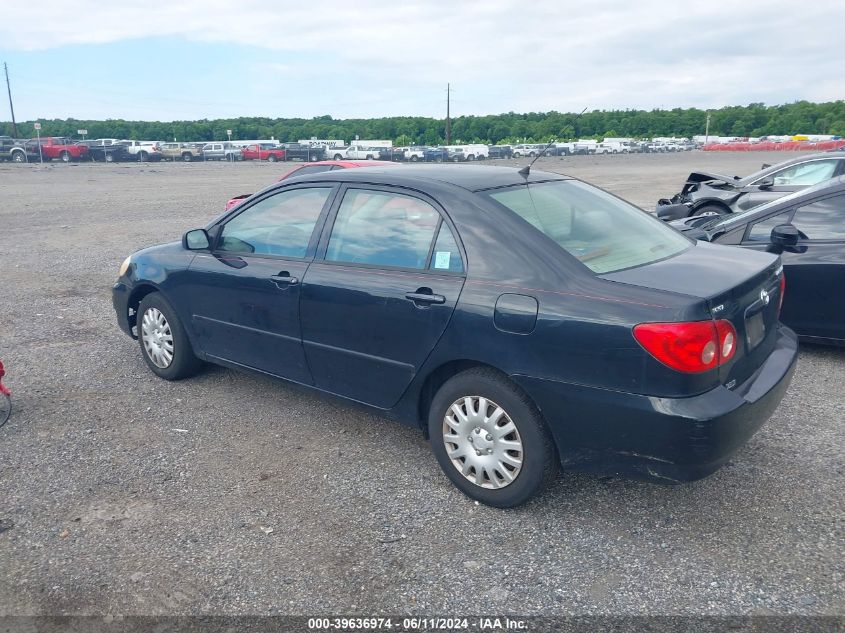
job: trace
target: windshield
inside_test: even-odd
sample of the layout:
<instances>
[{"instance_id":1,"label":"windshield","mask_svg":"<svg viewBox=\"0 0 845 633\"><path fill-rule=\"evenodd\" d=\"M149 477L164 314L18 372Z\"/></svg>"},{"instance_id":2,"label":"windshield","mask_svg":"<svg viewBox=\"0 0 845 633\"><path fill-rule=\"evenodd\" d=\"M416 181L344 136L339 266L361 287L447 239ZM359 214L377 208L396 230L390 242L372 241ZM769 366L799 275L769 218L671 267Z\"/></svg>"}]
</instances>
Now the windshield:
<instances>
[{"instance_id":1,"label":"windshield","mask_svg":"<svg viewBox=\"0 0 845 633\"><path fill-rule=\"evenodd\" d=\"M636 207L599 189L575 179L510 187L482 192L497 203L513 212L556 243L595 273L607 273L642 265L673 256L690 247L691 241L659 220Z\"/></svg>"}]
</instances>

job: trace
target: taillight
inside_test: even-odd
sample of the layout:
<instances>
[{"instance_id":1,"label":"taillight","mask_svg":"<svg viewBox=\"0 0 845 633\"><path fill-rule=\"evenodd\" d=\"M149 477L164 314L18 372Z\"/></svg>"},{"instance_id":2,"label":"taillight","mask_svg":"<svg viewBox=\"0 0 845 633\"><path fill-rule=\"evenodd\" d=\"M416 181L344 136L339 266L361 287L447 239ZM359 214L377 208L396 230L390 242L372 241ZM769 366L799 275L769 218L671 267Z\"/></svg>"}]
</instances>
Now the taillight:
<instances>
[{"instance_id":1,"label":"taillight","mask_svg":"<svg viewBox=\"0 0 845 633\"><path fill-rule=\"evenodd\" d=\"M782 307L785 294L786 281L785 277L785 273L781 273L780 286L778 309L778 317L779 319Z\"/></svg>"},{"instance_id":2,"label":"taillight","mask_svg":"<svg viewBox=\"0 0 845 633\"><path fill-rule=\"evenodd\" d=\"M657 360L675 370L685 373L701 373L718 367L729 361L736 351L737 335L733 326L728 320L710 321L671 323L644 323L633 327L633 334L638 343Z\"/></svg>"}]
</instances>

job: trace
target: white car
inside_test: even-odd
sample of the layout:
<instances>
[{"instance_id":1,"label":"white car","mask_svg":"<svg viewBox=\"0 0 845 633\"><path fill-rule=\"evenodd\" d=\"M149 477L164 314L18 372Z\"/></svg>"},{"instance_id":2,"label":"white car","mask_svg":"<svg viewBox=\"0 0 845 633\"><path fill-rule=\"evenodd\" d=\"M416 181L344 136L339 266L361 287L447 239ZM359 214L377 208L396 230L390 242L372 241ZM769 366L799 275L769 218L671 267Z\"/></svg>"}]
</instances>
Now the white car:
<instances>
[{"instance_id":1,"label":"white car","mask_svg":"<svg viewBox=\"0 0 845 633\"><path fill-rule=\"evenodd\" d=\"M142 161L155 160L161 160L162 156L158 141L147 141L121 140L118 142L126 147L128 153Z\"/></svg>"}]
</instances>

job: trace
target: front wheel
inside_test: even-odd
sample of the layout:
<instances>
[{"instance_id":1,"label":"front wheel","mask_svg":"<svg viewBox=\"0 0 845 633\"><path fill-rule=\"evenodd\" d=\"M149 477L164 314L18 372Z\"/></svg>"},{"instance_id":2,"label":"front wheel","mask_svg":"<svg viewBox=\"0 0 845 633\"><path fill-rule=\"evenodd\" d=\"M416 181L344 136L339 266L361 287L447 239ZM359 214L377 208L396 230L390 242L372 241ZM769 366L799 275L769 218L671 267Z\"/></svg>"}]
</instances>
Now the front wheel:
<instances>
[{"instance_id":1,"label":"front wheel","mask_svg":"<svg viewBox=\"0 0 845 633\"><path fill-rule=\"evenodd\" d=\"M107 153L104 158L105 162L114 162L115 159L113 154L111 153Z\"/></svg>"},{"instance_id":2,"label":"front wheel","mask_svg":"<svg viewBox=\"0 0 845 633\"><path fill-rule=\"evenodd\" d=\"M182 156L183 161L186 162L191 162L192 160L192 155L189 153L184 153Z\"/></svg>"},{"instance_id":3,"label":"front wheel","mask_svg":"<svg viewBox=\"0 0 845 633\"><path fill-rule=\"evenodd\" d=\"M721 206L717 205L705 205L696 209L695 209L691 215L696 217L701 216L714 216L725 215L730 212L725 208Z\"/></svg>"},{"instance_id":4,"label":"front wheel","mask_svg":"<svg viewBox=\"0 0 845 633\"><path fill-rule=\"evenodd\" d=\"M274 155L269 155L268 158L268 162L269 162L273 163L277 161L277 157Z\"/></svg>"},{"instance_id":5,"label":"front wheel","mask_svg":"<svg viewBox=\"0 0 845 633\"><path fill-rule=\"evenodd\" d=\"M443 471L456 487L471 498L491 506L505 508L522 504L540 491L556 475L558 468L557 453L551 435L537 409L527 396L504 376L490 369L479 368L465 371L453 377L437 391L429 411L428 430L434 454Z\"/></svg>"},{"instance_id":6,"label":"front wheel","mask_svg":"<svg viewBox=\"0 0 845 633\"><path fill-rule=\"evenodd\" d=\"M12 162L19 163L24 163L26 159L24 154L20 152L15 152L12 156Z\"/></svg>"},{"instance_id":7,"label":"front wheel","mask_svg":"<svg viewBox=\"0 0 845 633\"><path fill-rule=\"evenodd\" d=\"M142 355L150 370L158 376L167 380L178 380L195 374L202 367L202 362L195 356L184 328L175 311L164 297L158 291L147 295L141 302L137 311L137 324L138 338Z\"/></svg>"},{"instance_id":8,"label":"front wheel","mask_svg":"<svg viewBox=\"0 0 845 633\"><path fill-rule=\"evenodd\" d=\"M148 159L148 153L142 150L139 154L139 160L145 163Z\"/></svg>"},{"instance_id":9,"label":"front wheel","mask_svg":"<svg viewBox=\"0 0 845 633\"><path fill-rule=\"evenodd\" d=\"M410 162L418 162L419 158L415 155L411 155L410 159Z\"/></svg>"},{"instance_id":10,"label":"front wheel","mask_svg":"<svg viewBox=\"0 0 845 633\"><path fill-rule=\"evenodd\" d=\"M67 151L62 151L60 155L60 159L64 162L70 162L71 158L70 153Z\"/></svg>"},{"instance_id":11,"label":"front wheel","mask_svg":"<svg viewBox=\"0 0 845 633\"><path fill-rule=\"evenodd\" d=\"M335 154L332 160L339 161L343 159L343 156L340 154Z\"/></svg>"}]
</instances>

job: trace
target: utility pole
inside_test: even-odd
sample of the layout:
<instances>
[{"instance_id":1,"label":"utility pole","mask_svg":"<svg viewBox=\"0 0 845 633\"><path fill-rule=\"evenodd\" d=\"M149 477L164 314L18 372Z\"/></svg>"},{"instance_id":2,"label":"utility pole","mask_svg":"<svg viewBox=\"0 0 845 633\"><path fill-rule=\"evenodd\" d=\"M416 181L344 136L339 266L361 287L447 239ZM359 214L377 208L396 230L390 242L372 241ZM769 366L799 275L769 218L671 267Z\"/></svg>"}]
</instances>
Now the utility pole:
<instances>
[{"instance_id":1,"label":"utility pole","mask_svg":"<svg viewBox=\"0 0 845 633\"><path fill-rule=\"evenodd\" d=\"M15 117L12 99L9 80L8 69L7 65L4 61L4 69L6 78L7 88L9 99L11 114L13 129L13 137L18 139L18 134L17 130Z\"/></svg>"},{"instance_id":2,"label":"utility pole","mask_svg":"<svg viewBox=\"0 0 845 633\"><path fill-rule=\"evenodd\" d=\"M450 107L450 85L451 84L447 83L447 104L446 127L445 133L446 139L446 145L450 145L451 141L451 130Z\"/></svg>"},{"instance_id":3,"label":"utility pole","mask_svg":"<svg viewBox=\"0 0 845 633\"><path fill-rule=\"evenodd\" d=\"M711 117L709 110L706 114L705 140L705 144L706 146L709 142L709 128Z\"/></svg>"}]
</instances>

